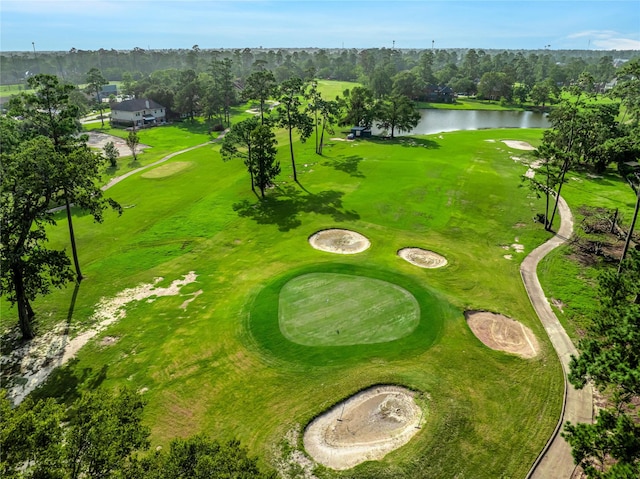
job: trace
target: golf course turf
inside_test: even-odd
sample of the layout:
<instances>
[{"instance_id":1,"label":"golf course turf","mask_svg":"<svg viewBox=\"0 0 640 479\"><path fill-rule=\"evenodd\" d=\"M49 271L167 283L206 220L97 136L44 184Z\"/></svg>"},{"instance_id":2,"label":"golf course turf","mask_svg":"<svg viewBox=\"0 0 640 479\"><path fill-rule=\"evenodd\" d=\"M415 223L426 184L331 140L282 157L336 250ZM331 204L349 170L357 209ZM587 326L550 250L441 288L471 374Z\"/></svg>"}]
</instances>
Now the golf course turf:
<instances>
[{"instance_id":1,"label":"golf course turf","mask_svg":"<svg viewBox=\"0 0 640 479\"><path fill-rule=\"evenodd\" d=\"M38 394L70 400L83 388L128 386L143 391L148 403L144 417L152 432L152 447L167 445L171 438L203 432L222 440L238 438L267 465L276 466L287 432L302 428L329 407L375 384L396 384L418 392L429 405L423 426L410 442L377 461L367 462L343 472L323 471L324 477L523 477L555 427L561 404L563 381L558 361L524 291L518 269L521 258L548 237L532 219L543 203L519 184L527 166L511 157L526 158L529 153L510 149L499 140L512 139L538 144L540 130L482 130L385 141L329 141L322 157L315 154L312 142L294 144L300 184L292 182L288 144L281 141L278 155L283 171L263 202L250 191L249 177L241 161L222 162L218 145L204 146L168 161L190 164L159 180L135 174L106 192L124 206L124 214L106 213L104 223L96 226L88 215L76 211L74 221L84 279L74 296L73 284L34 302L41 329L65 322L74 334L90 328L99 302L143 283L165 287L193 270L198 279L180 289L179 294L128 303L123 316L78 352L76 358L58 371ZM279 308L290 292L286 287L310 278L353 278L359 301L368 303L372 289L402 298L403 313L419 310L419 321L408 316L382 336L356 333L347 344L335 343L311 330L283 335ZM463 310L497 311L529 327L541 342L539 355L529 360L486 347L468 329ZM335 255L309 247L310 234L331 228L343 228L363 234L372 245L359 254ZM437 252L448 260L446 268L420 269L395 254L407 246ZM68 234L63 213L50 231L51 246L68 249ZM171 126L140 132L141 142L152 146L143 155L155 155L153 138L174 133ZM504 247L517 243L525 249L506 260ZM307 310L327 298L320 292L308 296ZM298 314L284 318L287 325L300 321Z\"/></svg>"},{"instance_id":2,"label":"golf course turf","mask_svg":"<svg viewBox=\"0 0 640 479\"><path fill-rule=\"evenodd\" d=\"M255 339L269 353L285 360L313 364L335 364L355 362L374 357L388 358L407 357L428 348L438 336L444 318L451 314L451 307L411 279L387 271L337 263L331 263L289 272L266 287L258 294L250 314L250 328Z\"/></svg>"},{"instance_id":3,"label":"golf course turf","mask_svg":"<svg viewBox=\"0 0 640 479\"><path fill-rule=\"evenodd\" d=\"M286 338L298 344L310 346L345 346L388 342L411 334L420 321L420 310L416 300L406 290L387 282L359 276L330 273L310 273L290 280L281 290L279 305L279 320L280 330Z\"/></svg>"}]
</instances>

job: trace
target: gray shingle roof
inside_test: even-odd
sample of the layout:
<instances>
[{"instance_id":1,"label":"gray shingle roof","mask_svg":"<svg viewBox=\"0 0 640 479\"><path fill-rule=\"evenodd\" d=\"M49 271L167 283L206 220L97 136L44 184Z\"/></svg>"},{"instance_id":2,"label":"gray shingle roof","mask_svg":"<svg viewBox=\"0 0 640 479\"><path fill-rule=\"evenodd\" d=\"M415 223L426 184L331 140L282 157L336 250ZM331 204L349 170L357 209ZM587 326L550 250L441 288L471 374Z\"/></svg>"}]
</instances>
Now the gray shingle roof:
<instances>
[{"instance_id":1,"label":"gray shingle roof","mask_svg":"<svg viewBox=\"0 0 640 479\"><path fill-rule=\"evenodd\" d=\"M152 109L160 109L165 107L150 99L133 99L131 100L127 100L117 103L112 104L111 107L112 110L116 110L133 112L138 111Z\"/></svg>"}]
</instances>

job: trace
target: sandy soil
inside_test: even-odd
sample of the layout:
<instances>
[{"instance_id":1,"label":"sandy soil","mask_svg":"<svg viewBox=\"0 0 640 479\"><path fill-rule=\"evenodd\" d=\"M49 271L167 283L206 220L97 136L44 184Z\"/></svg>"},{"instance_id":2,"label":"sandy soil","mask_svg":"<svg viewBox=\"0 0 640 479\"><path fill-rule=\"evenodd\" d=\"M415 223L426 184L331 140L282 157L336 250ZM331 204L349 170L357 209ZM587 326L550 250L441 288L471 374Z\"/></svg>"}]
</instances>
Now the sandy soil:
<instances>
[{"instance_id":1,"label":"sandy soil","mask_svg":"<svg viewBox=\"0 0 640 479\"><path fill-rule=\"evenodd\" d=\"M349 469L365 461L382 459L385 455L407 443L419 431L422 412L414 400L415 393L405 388L394 386L375 386L359 393L336 405L312 421L305 430L303 438L304 447L314 460L327 467L337 470Z\"/></svg>"},{"instance_id":2,"label":"sandy soil","mask_svg":"<svg viewBox=\"0 0 640 479\"><path fill-rule=\"evenodd\" d=\"M514 149L525 150L531 151L537 149L528 143L523 141L509 140L503 140L503 144L504 143L509 147Z\"/></svg>"},{"instance_id":3,"label":"sandy soil","mask_svg":"<svg viewBox=\"0 0 640 479\"><path fill-rule=\"evenodd\" d=\"M437 268L445 266L448 263L446 258L432 251L414 247L409 247L398 250L397 255L414 265L423 268Z\"/></svg>"},{"instance_id":4,"label":"sandy soil","mask_svg":"<svg viewBox=\"0 0 640 479\"><path fill-rule=\"evenodd\" d=\"M149 302L161 297L178 295L182 286L195 282L197 275L192 271L165 287L156 287L163 278L156 278L153 283L141 284L133 288L125 289L112 298L102 298L96 306L92 319L95 323L95 326L71 338L67 323L61 323L53 331L37 337L18 348L13 349L9 355L0 358L4 366L17 372L9 378L4 377L4 386L11 385L8 389L8 397L14 404L18 404L31 392L43 383L55 368L63 365L76 355L79 350L90 340L112 324L126 316L126 307L130 302L145 300ZM192 296L192 299L186 300L181 307L183 309L203 291L198 291L184 296ZM117 338L105 337L101 342L101 346L107 346L116 342Z\"/></svg>"},{"instance_id":5,"label":"sandy soil","mask_svg":"<svg viewBox=\"0 0 640 479\"><path fill-rule=\"evenodd\" d=\"M103 133L91 131L86 133L89 137L88 146L102 150L105 145L110 141L112 141L118 150L121 157L132 156L131 150L127 145L125 140L121 138ZM136 149L137 153L150 146L143 144L139 144Z\"/></svg>"},{"instance_id":6,"label":"sandy soil","mask_svg":"<svg viewBox=\"0 0 640 479\"><path fill-rule=\"evenodd\" d=\"M370 242L365 236L353 231L341 229L327 229L318 232L309 237L309 243L314 248L323 251L340 254L355 254L364 251L370 247Z\"/></svg>"},{"instance_id":7,"label":"sandy soil","mask_svg":"<svg viewBox=\"0 0 640 479\"><path fill-rule=\"evenodd\" d=\"M472 331L480 341L490 348L518 355L524 358L534 358L539 352L539 344L534 334L530 329L519 322L505 316L499 314L483 311L467 311L465 315L469 326Z\"/></svg>"}]
</instances>

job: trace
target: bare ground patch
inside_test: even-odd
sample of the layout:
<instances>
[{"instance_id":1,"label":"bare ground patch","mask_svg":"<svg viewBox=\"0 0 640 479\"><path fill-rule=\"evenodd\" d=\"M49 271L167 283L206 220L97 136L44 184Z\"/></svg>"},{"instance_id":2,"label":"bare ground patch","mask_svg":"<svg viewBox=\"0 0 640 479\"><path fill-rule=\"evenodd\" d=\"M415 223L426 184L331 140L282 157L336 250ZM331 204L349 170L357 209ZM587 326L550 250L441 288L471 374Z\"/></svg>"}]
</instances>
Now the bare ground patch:
<instances>
[{"instance_id":1,"label":"bare ground patch","mask_svg":"<svg viewBox=\"0 0 640 479\"><path fill-rule=\"evenodd\" d=\"M196 281L197 275L192 270L181 279L175 280L167 287L156 286L164 278L156 278L153 283L145 283L122 291L112 298L103 298L97 303L92 318L95 322L95 326L72 337L67 324L62 322L53 330L24 343L0 358L3 374L3 385L8 391L7 396L14 404L18 404L30 393L45 382L54 369L65 364L89 341L112 324L126 316L126 307L130 302L143 300L152 301L161 297L178 295L183 286ZM115 343L118 339L106 336L101 342L101 346L107 346Z\"/></svg>"},{"instance_id":2,"label":"bare ground patch","mask_svg":"<svg viewBox=\"0 0 640 479\"><path fill-rule=\"evenodd\" d=\"M326 230L321 230L309 237L309 243L314 248L322 251L340 254L354 254L362 252L370 247L370 241L364 236L359 233L350 230L340 229L328 229Z\"/></svg>"},{"instance_id":3,"label":"bare ground patch","mask_svg":"<svg viewBox=\"0 0 640 479\"><path fill-rule=\"evenodd\" d=\"M518 355L524 358L532 358L538 355L540 349L537 339L530 329L517 321L499 314L483 311L466 311L465 315L468 325L476 337L484 344L491 349L503 351Z\"/></svg>"},{"instance_id":4,"label":"bare ground patch","mask_svg":"<svg viewBox=\"0 0 640 479\"><path fill-rule=\"evenodd\" d=\"M327 467L337 470L349 469L365 461L382 459L385 455L407 443L419 430L423 411L414 401L415 393L403 387L381 385L364 390L336 405L312 421L305 429L303 439L305 449L315 461Z\"/></svg>"},{"instance_id":5,"label":"bare ground patch","mask_svg":"<svg viewBox=\"0 0 640 479\"><path fill-rule=\"evenodd\" d=\"M431 269L443 267L448 263L445 257L432 251L414 247L401 248L397 253L401 258L418 267Z\"/></svg>"},{"instance_id":6,"label":"bare ground patch","mask_svg":"<svg viewBox=\"0 0 640 479\"><path fill-rule=\"evenodd\" d=\"M503 143L509 147L515 149L531 151L537 149L528 143L523 141L513 140L502 140Z\"/></svg>"},{"instance_id":7,"label":"bare ground patch","mask_svg":"<svg viewBox=\"0 0 640 479\"><path fill-rule=\"evenodd\" d=\"M131 149L127 145L124 139L111 135L100 132L91 131L84 133L89 136L88 145L90 147L102 150L108 142L113 142L121 157L130 156L132 155ZM142 144L138 144L135 152L139 152L149 147L149 145Z\"/></svg>"}]
</instances>

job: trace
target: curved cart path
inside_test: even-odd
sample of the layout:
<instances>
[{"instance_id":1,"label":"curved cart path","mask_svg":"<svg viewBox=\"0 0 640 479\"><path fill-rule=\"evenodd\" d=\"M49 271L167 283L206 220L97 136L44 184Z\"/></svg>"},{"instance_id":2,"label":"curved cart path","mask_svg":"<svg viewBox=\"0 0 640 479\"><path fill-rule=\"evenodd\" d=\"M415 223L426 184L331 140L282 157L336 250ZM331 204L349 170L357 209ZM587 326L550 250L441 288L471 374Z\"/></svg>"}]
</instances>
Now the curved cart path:
<instances>
[{"instance_id":1,"label":"curved cart path","mask_svg":"<svg viewBox=\"0 0 640 479\"><path fill-rule=\"evenodd\" d=\"M208 142L184 149L170 154L150 164L140 167L120 176L112 178L109 182L101 187L101 191L105 191L121 181L146 169L156 166L173 158L179 155L219 141L223 138L228 131L228 129L222 132L218 137Z\"/></svg>"},{"instance_id":2,"label":"curved cart path","mask_svg":"<svg viewBox=\"0 0 640 479\"><path fill-rule=\"evenodd\" d=\"M573 230L573 220L571 212L564 199L560 197L559 208L561 223L558 233L554 237L531 252L522 263L520 270L524 285L532 304L550 339L558 355L563 369L565 388L562 412L557 425L550 439L527 475L527 479L570 479L576 468L573 461L570 447L560 434L565 421L592 423L593 395L590 385L578 391L568 382L570 356L578 354L577 350L558 320L544 294L536 273L538 263L551 251L567 241Z\"/></svg>"}]
</instances>

